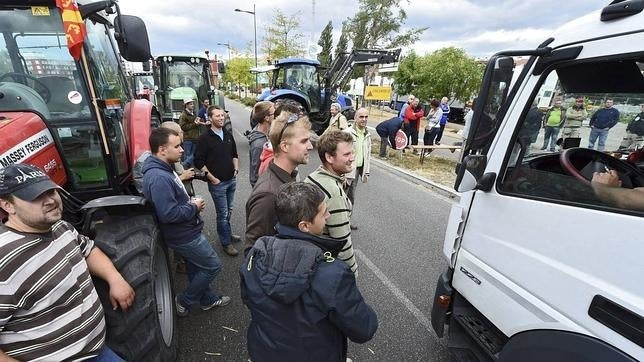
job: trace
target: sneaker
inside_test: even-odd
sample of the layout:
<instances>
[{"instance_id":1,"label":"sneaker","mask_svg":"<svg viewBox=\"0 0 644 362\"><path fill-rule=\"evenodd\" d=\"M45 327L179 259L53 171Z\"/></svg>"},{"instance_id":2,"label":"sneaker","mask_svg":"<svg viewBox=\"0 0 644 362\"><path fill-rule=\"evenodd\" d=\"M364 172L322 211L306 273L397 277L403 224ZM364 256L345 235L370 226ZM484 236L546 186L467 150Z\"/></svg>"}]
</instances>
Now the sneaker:
<instances>
[{"instance_id":1,"label":"sneaker","mask_svg":"<svg viewBox=\"0 0 644 362\"><path fill-rule=\"evenodd\" d=\"M439 141L435 141L435 145L440 145L440 142Z\"/></svg>"},{"instance_id":2,"label":"sneaker","mask_svg":"<svg viewBox=\"0 0 644 362\"><path fill-rule=\"evenodd\" d=\"M209 310L215 307L222 307L227 305L231 302L231 298L228 296L221 296L220 298L213 303L209 305L205 306L201 305L201 309L205 311Z\"/></svg>"},{"instance_id":3,"label":"sneaker","mask_svg":"<svg viewBox=\"0 0 644 362\"><path fill-rule=\"evenodd\" d=\"M189 312L188 308L184 307L179 301L178 296L175 296L175 305L178 317L186 317L189 313Z\"/></svg>"},{"instance_id":4,"label":"sneaker","mask_svg":"<svg viewBox=\"0 0 644 362\"><path fill-rule=\"evenodd\" d=\"M241 237L238 235L232 235L231 238L232 242L236 242L234 243L240 242L242 241Z\"/></svg>"},{"instance_id":5,"label":"sneaker","mask_svg":"<svg viewBox=\"0 0 644 362\"><path fill-rule=\"evenodd\" d=\"M350 224L350 229L353 230L358 230L358 226L354 225L355 224Z\"/></svg>"},{"instance_id":6,"label":"sneaker","mask_svg":"<svg viewBox=\"0 0 644 362\"><path fill-rule=\"evenodd\" d=\"M237 249L231 245L230 244L228 245L223 247L225 253L231 256L237 256L239 253Z\"/></svg>"}]
</instances>

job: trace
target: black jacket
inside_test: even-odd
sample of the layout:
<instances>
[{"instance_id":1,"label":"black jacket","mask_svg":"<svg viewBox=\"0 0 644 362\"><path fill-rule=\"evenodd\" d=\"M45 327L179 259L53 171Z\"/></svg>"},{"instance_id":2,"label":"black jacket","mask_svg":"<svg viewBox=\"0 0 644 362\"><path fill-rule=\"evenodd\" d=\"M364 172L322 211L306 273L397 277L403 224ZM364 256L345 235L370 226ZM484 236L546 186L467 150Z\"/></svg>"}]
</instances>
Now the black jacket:
<instances>
[{"instance_id":1,"label":"black jacket","mask_svg":"<svg viewBox=\"0 0 644 362\"><path fill-rule=\"evenodd\" d=\"M200 169L205 165L212 174L221 181L226 181L231 180L234 176L234 166L232 160L238 157L235 140L231 132L223 129L224 138L223 140L210 129L199 137L198 143L196 149L194 163L196 168Z\"/></svg>"},{"instance_id":2,"label":"black jacket","mask_svg":"<svg viewBox=\"0 0 644 362\"><path fill-rule=\"evenodd\" d=\"M357 343L365 343L373 337L377 329L378 323L376 314L365 302L357 287L354 275L342 260L334 259L341 247L338 243L277 224L277 236L261 236L250 251L240 269L242 299L250 310L252 319L247 332L248 351L253 362L274 361L301 361L305 358L307 362L327 361L342 362L346 361L347 337Z\"/></svg>"}]
</instances>

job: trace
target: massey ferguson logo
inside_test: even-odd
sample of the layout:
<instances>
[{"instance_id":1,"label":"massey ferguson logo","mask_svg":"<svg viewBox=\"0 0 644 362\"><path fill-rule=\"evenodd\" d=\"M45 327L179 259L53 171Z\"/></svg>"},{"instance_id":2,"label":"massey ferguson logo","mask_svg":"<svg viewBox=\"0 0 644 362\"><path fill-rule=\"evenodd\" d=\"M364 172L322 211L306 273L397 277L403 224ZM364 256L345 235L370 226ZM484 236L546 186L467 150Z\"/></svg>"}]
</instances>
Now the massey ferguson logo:
<instances>
[{"instance_id":1,"label":"massey ferguson logo","mask_svg":"<svg viewBox=\"0 0 644 362\"><path fill-rule=\"evenodd\" d=\"M49 145L53 143L53 139L49 130L45 129L32 136L10 149L0 155L0 169L8 166L12 164L23 162Z\"/></svg>"},{"instance_id":2,"label":"massey ferguson logo","mask_svg":"<svg viewBox=\"0 0 644 362\"><path fill-rule=\"evenodd\" d=\"M40 177L44 177L47 175L43 172L41 171L33 171L28 173L24 173L22 170L18 169L18 171L22 174L14 177L19 184L24 182L29 179L34 179Z\"/></svg>"}]
</instances>

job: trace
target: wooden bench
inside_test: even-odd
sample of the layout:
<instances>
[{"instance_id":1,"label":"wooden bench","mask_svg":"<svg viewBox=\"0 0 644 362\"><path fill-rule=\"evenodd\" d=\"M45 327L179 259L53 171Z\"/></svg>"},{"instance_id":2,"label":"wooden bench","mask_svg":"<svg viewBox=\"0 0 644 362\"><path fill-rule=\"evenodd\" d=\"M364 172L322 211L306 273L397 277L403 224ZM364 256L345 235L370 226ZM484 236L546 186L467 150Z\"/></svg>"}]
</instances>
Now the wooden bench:
<instances>
[{"instance_id":1,"label":"wooden bench","mask_svg":"<svg viewBox=\"0 0 644 362\"><path fill-rule=\"evenodd\" d=\"M412 150L420 150L420 164L423 164L425 157L433 151L437 149L445 149L449 150L453 153L458 150L459 151L463 150L461 145L456 146L454 145L412 145Z\"/></svg>"}]
</instances>

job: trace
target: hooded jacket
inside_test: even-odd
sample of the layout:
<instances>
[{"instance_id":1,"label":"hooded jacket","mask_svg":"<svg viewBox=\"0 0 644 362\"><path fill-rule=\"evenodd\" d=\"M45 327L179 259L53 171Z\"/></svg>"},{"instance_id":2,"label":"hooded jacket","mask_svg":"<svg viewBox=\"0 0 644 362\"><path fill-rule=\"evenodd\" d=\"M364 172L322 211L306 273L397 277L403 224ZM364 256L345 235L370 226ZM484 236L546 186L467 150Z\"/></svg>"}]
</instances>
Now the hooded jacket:
<instances>
[{"instance_id":1,"label":"hooded jacket","mask_svg":"<svg viewBox=\"0 0 644 362\"><path fill-rule=\"evenodd\" d=\"M357 343L365 343L373 337L378 327L377 316L371 307L367 305L357 287L354 275L342 261L334 258L341 246L338 242L315 236L277 224L277 236L265 236L257 240L240 268L242 299L250 310L252 318L247 333L249 355L253 361L300 361L304 358L310 362L324 361L345 362L347 350L347 337Z\"/></svg>"},{"instance_id":2,"label":"hooded jacket","mask_svg":"<svg viewBox=\"0 0 644 362\"><path fill-rule=\"evenodd\" d=\"M194 240L201 234L203 227L203 222L199 216L199 212L195 204L189 203L190 199L177 176L169 164L152 155L144 161L143 170L143 193L146 199L152 202L164 240L170 246L189 242Z\"/></svg>"},{"instance_id":3,"label":"hooded jacket","mask_svg":"<svg viewBox=\"0 0 644 362\"><path fill-rule=\"evenodd\" d=\"M266 142L262 147L262 151L260 155L260 165L258 171L258 176L268 169L269 164L270 164L274 157L274 152L272 146L270 142Z\"/></svg>"},{"instance_id":4,"label":"hooded jacket","mask_svg":"<svg viewBox=\"0 0 644 362\"><path fill-rule=\"evenodd\" d=\"M249 177L251 185L254 186L257 181L259 174L259 169L261 161L261 155L263 152L263 148L264 144L268 141L266 134L254 128L248 136L249 146Z\"/></svg>"}]
</instances>

